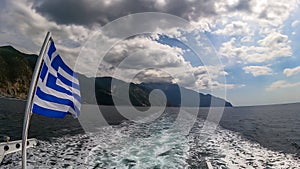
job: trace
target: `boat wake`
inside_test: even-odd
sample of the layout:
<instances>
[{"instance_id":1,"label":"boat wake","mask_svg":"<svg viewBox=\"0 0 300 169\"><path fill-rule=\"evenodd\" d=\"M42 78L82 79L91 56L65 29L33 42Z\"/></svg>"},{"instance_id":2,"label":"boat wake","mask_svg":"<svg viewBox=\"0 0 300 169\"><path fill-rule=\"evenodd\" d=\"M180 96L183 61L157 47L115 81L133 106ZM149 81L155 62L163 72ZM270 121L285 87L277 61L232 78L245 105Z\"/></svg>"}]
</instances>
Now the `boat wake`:
<instances>
[{"instance_id":1,"label":"boat wake","mask_svg":"<svg viewBox=\"0 0 300 169\"><path fill-rule=\"evenodd\" d=\"M206 161L210 162L214 168L300 168L300 157L295 155L269 150L252 141L246 139L238 133L218 127L211 133L203 131L204 120L198 119L191 130L188 134L184 134L177 128L170 127L172 122L168 117L162 117L154 122L146 124L138 124L131 122L125 122L117 126L110 126L101 128L97 133L93 133L81 134L73 136L66 136L59 138L55 138L50 141L40 141L40 144L34 149L28 149L28 162L29 168L33 168L37 167L42 168L129 168L133 169L150 168L207 168ZM0 168L15 168L21 166L21 153L16 153L5 158ZM216 125L211 123L212 128Z\"/></svg>"}]
</instances>

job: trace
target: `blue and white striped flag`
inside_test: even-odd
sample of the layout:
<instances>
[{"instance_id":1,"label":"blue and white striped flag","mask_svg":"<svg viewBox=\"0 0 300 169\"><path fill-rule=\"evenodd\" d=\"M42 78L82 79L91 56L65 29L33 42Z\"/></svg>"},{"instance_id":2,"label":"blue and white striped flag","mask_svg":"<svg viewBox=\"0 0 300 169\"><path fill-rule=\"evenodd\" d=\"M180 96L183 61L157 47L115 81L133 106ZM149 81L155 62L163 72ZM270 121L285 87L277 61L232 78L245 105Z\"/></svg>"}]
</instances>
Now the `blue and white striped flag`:
<instances>
[{"instance_id":1,"label":"blue and white striped flag","mask_svg":"<svg viewBox=\"0 0 300 169\"><path fill-rule=\"evenodd\" d=\"M59 118L63 118L67 114L71 114L75 117L78 117L80 113L81 102L81 98L78 77L76 73L68 66L64 62L61 57L57 52L54 43L54 41L50 38L47 49L43 58L44 60L41 69L33 99L32 108L32 113L43 115L48 117Z\"/></svg>"}]
</instances>

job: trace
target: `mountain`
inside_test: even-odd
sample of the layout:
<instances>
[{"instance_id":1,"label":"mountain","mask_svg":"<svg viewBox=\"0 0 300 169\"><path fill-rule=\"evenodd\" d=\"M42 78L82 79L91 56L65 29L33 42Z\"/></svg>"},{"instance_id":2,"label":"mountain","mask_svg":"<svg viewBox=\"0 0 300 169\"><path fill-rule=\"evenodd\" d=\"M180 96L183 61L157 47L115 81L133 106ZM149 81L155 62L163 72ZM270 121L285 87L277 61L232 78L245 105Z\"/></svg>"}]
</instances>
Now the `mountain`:
<instances>
[{"instance_id":1,"label":"mountain","mask_svg":"<svg viewBox=\"0 0 300 169\"><path fill-rule=\"evenodd\" d=\"M129 99L133 106L150 106L149 97L151 90L158 89L164 92L167 100L167 106L178 107L183 106L192 107L198 105L201 107L220 107L224 106L228 107L232 107L232 104L220 98L215 97L209 94L203 94L180 86L176 84L170 83L145 83L137 84L131 83L129 84L123 81L110 77L106 77L88 78L80 74L79 78L81 87L82 98L83 102L90 103L94 103L92 91L89 91L91 85L95 84L95 94L96 100L99 105L114 105L112 97L114 96L117 101L122 105L131 105L124 95L123 91L128 91L125 87L129 85ZM160 97L155 97L153 105L161 105L163 100L160 100ZM111 86L113 80L115 85L112 90ZM181 101L181 97L185 99Z\"/></svg>"},{"instance_id":2,"label":"mountain","mask_svg":"<svg viewBox=\"0 0 300 169\"><path fill-rule=\"evenodd\" d=\"M152 89L158 89L162 90L165 94L167 98L169 106L179 107L180 106L188 106L186 107L198 105L201 107L211 107L209 106L216 107L220 107L224 106L228 107L232 107L232 104L220 98L213 96L209 94L205 94L199 93L193 90L187 89L176 84L170 83L141 83L141 85L147 88ZM181 100L182 97L185 100ZM195 101L199 101L199 103L197 102Z\"/></svg>"},{"instance_id":3,"label":"mountain","mask_svg":"<svg viewBox=\"0 0 300 169\"><path fill-rule=\"evenodd\" d=\"M79 78L81 89L82 100L83 102L92 104L96 102L100 105L114 105L113 98L112 99L113 93L111 87L111 83L113 79L115 83L117 83L119 88L123 87L127 85L130 85L129 96L131 103L136 106L149 106L148 95L149 92L144 89L133 83L129 84L123 81L109 77L103 77L89 78L83 75L79 75ZM123 99L120 97L116 97L117 100L118 98L118 102L122 103L122 105L129 105L128 99ZM91 86L95 86L94 90L90 90ZM96 96L96 100L94 99Z\"/></svg>"},{"instance_id":4,"label":"mountain","mask_svg":"<svg viewBox=\"0 0 300 169\"><path fill-rule=\"evenodd\" d=\"M4 46L0 48L0 96L19 98L21 99L25 99L30 86L30 82L34 67L37 59L37 55L29 54L27 54L20 52L11 46Z\"/></svg>"},{"instance_id":5,"label":"mountain","mask_svg":"<svg viewBox=\"0 0 300 169\"><path fill-rule=\"evenodd\" d=\"M103 77L89 78L83 75L79 75L79 79L81 88L82 99L84 103L96 103L100 105L114 105L113 96L118 103L122 105L130 105L130 103L135 106L139 106L143 107L150 106L149 97L150 94L153 89L159 89L164 92L167 99L167 106L172 106L176 107L183 106L192 106L199 105L202 107L217 106L232 106L230 103L220 98L215 97L211 95L199 93L195 91L184 88L172 83L140 83L142 84L129 83L110 77ZM4 46L0 48L0 96L26 99L29 90L30 82L34 68L37 59L37 55L23 53L10 46ZM160 105L164 101L159 97L155 97L154 93L154 100L151 106ZM112 81L113 81L115 86L111 87ZM91 86L95 86L94 90L91 90ZM129 91L124 87L128 86ZM125 98L128 93L129 98ZM181 97L185 99L181 101ZM213 106L210 102L213 101Z\"/></svg>"}]
</instances>

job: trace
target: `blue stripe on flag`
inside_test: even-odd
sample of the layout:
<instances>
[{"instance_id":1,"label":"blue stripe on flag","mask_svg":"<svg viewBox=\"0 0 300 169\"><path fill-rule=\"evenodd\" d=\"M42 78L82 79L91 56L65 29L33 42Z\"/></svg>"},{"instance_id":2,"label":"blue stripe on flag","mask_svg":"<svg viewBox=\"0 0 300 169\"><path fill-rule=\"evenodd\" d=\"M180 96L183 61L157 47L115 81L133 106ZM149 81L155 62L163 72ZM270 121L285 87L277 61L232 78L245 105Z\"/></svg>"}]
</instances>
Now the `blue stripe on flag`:
<instances>
[{"instance_id":1,"label":"blue stripe on flag","mask_svg":"<svg viewBox=\"0 0 300 169\"><path fill-rule=\"evenodd\" d=\"M42 68L41 72L40 77L42 80L43 82L47 73L48 69L47 65L44 63L42 67Z\"/></svg>"},{"instance_id":2,"label":"blue stripe on flag","mask_svg":"<svg viewBox=\"0 0 300 169\"><path fill-rule=\"evenodd\" d=\"M41 87L38 87L36 93L36 94L40 99L51 102L59 104L66 105L70 106L76 113L77 114L79 114L80 111L79 110L74 104L71 100L67 99L60 98L52 95L50 95L44 92L39 88Z\"/></svg>"},{"instance_id":3,"label":"blue stripe on flag","mask_svg":"<svg viewBox=\"0 0 300 169\"><path fill-rule=\"evenodd\" d=\"M50 41L50 45L48 51L48 53L47 53L51 61L52 54L56 51L56 48L53 41Z\"/></svg>"},{"instance_id":4,"label":"blue stripe on flag","mask_svg":"<svg viewBox=\"0 0 300 169\"><path fill-rule=\"evenodd\" d=\"M57 73L57 78L62 81L65 85L75 88L75 89L80 90L80 88L78 84L74 83L63 76L59 73Z\"/></svg>"},{"instance_id":5,"label":"blue stripe on flag","mask_svg":"<svg viewBox=\"0 0 300 169\"><path fill-rule=\"evenodd\" d=\"M36 104L34 104L32 110L33 113L46 116L48 117L57 118L64 118L68 113L60 111L44 108L40 106L39 106Z\"/></svg>"},{"instance_id":6,"label":"blue stripe on flag","mask_svg":"<svg viewBox=\"0 0 300 169\"><path fill-rule=\"evenodd\" d=\"M53 67L57 72L59 67L61 68L71 76L74 76L75 73L64 63L60 56L61 55L57 55L53 60L51 64L52 68Z\"/></svg>"},{"instance_id":7,"label":"blue stripe on flag","mask_svg":"<svg viewBox=\"0 0 300 169\"><path fill-rule=\"evenodd\" d=\"M52 88L52 89L62 93L64 93L68 95L72 96L77 100L80 102L81 102L81 97L78 95L56 84L56 77L50 73L49 72L46 84L47 87Z\"/></svg>"}]
</instances>

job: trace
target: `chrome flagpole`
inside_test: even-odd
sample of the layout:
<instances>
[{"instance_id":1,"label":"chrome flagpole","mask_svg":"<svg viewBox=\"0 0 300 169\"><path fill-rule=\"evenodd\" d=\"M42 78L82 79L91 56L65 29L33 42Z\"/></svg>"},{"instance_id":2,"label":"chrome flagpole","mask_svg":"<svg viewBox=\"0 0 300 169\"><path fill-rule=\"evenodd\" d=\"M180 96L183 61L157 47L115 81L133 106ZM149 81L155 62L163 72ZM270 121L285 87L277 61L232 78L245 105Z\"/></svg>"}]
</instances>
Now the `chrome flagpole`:
<instances>
[{"instance_id":1,"label":"chrome flagpole","mask_svg":"<svg viewBox=\"0 0 300 169\"><path fill-rule=\"evenodd\" d=\"M30 119L32 114L31 111L32 102L35 91L41 68L43 61L44 54L51 35L50 36L50 32L47 32L46 37L43 43L43 45L40 51L35 67L32 77L31 83L27 99L27 103L26 105L24 121L23 125L22 140L22 169L26 169L27 165L27 151L26 153L27 146L28 128L29 130Z\"/></svg>"}]
</instances>

